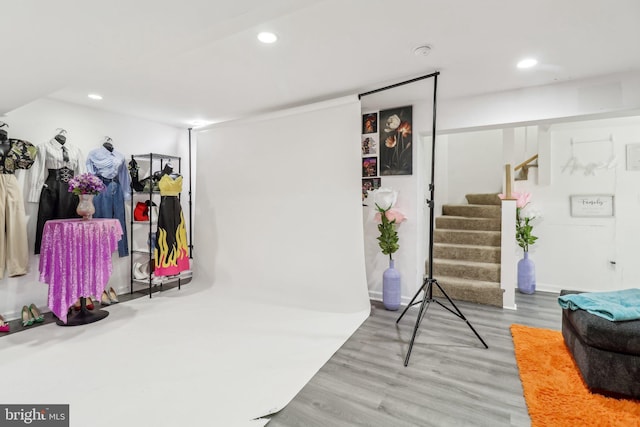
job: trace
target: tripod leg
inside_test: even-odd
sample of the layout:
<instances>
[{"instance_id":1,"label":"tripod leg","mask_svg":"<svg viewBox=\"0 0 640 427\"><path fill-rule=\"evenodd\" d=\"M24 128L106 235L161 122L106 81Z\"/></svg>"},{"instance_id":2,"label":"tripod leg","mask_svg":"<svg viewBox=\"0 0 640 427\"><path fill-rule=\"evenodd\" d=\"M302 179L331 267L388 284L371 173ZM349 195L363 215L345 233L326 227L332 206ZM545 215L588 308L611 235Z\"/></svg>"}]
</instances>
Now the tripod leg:
<instances>
[{"instance_id":1,"label":"tripod leg","mask_svg":"<svg viewBox=\"0 0 640 427\"><path fill-rule=\"evenodd\" d=\"M432 300L425 298L422 300L412 335L407 353L405 359L404 364L405 368L408 364L412 349L418 330L426 312L431 301ZM427 295L432 285L431 281L427 280L428 285L426 291Z\"/></svg>"},{"instance_id":2,"label":"tripod leg","mask_svg":"<svg viewBox=\"0 0 640 427\"><path fill-rule=\"evenodd\" d=\"M429 278L425 278L422 285L421 286L415 294L409 303L396 321L396 323L400 323L399 322L405 314L410 307L412 307L414 302L420 293L424 289L427 284Z\"/></svg>"},{"instance_id":3,"label":"tripod leg","mask_svg":"<svg viewBox=\"0 0 640 427\"><path fill-rule=\"evenodd\" d=\"M488 346L471 324L463 314L436 280L433 281L452 306L454 307L457 313L457 316L464 320L469 327L484 346L484 347L488 349Z\"/></svg>"}]
</instances>

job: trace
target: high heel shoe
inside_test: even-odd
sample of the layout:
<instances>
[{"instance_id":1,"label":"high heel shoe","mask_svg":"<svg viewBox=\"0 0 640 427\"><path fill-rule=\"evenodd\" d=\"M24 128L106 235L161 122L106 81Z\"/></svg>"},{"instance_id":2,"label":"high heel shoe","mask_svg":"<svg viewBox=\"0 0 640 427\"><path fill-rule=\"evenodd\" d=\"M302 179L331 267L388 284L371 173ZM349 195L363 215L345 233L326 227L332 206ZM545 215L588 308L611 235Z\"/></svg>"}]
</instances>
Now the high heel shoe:
<instances>
[{"instance_id":1,"label":"high heel shoe","mask_svg":"<svg viewBox=\"0 0 640 427\"><path fill-rule=\"evenodd\" d=\"M10 331L9 324L5 322L4 318L0 315L0 332L8 332Z\"/></svg>"},{"instance_id":2,"label":"high heel shoe","mask_svg":"<svg viewBox=\"0 0 640 427\"><path fill-rule=\"evenodd\" d=\"M44 316L38 309L35 305L36 304L32 304L29 306L29 310L31 315L34 319L34 323L42 323L44 320Z\"/></svg>"},{"instance_id":3,"label":"high heel shoe","mask_svg":"<svg viewBox=\"0 0 640 427\"><path fill-rule=\"evenodd\" d=\"M101 305L106 306L111 305L111 303L112 303L108 294L106 290L102 292L101 299Z\"/></svg>"},{"instance_id":4,"label":"high heel shoe","mask_svg":"<svg viewBox=\"0 0 640 427\"><path fill-rule=\"evenodd\" d=\"M22 323L23 327L31 326L34 322L35 320L28 307L27 306L23 306L21 314L22 318Z\"/></svg>"},{"instance_id":5,"label":"high heel shoe","mask_svg":"<svg viewBox=\"0 0 640 427\"><path fill-rule=\"evenodd\" d=\"M110 287L108 291L108 297L112 304L115 303L119 303L119 301L117 297L117 294L113 288L114 287Z\"/></svg>"},{"instance_id":6,"label":"high heel shoe","mask_svg":"<svg viewBox=\"0 0 640 427\"><path fill-rule=\"evenodd\" d=\"M88 310L93 310L95 307L93 302L91 298L92 297L86 297L85 300L85 305Z\"/></svg>"},{"instance_id":7,"label":"high heel shoe","mask_svg":"<svg viewBox=\"0 0 640 427\"><path fill-rule=\"evenodd\" d=\"M142 280L148 279L150 274L150 260L143 263L136 262L133 266L133 276L135 279Z\"/></svg>"}]
</instances>

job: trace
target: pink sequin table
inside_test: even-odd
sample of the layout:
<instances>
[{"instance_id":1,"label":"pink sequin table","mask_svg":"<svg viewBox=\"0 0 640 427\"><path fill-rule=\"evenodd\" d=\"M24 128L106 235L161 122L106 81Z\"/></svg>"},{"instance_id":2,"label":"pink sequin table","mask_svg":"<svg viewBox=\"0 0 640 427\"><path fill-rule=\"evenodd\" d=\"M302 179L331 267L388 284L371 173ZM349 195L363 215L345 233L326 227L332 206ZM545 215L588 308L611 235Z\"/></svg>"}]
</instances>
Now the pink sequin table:
<instances>
[{"instance_id":1,"label":"pink sequin table","mask_svg":"<svg viewBox=\"0 0 640 427\"><path fill-rule=\"evenodd\" d=\"M117 244L123 232L118 219L64 219L47 221L44 225L39 263L40 281L49 284L48 299L48 306L63 324L67 324L67 311L80 297L95 297L100 298L109 280L112 270L112 253L117 250ZM90 323L96 320L81 321L76 324ZM84 314L91 314L83 306ZM101 318L105 317L109 312L101 311L105 314Z\"/></svg>"}]
</instances>

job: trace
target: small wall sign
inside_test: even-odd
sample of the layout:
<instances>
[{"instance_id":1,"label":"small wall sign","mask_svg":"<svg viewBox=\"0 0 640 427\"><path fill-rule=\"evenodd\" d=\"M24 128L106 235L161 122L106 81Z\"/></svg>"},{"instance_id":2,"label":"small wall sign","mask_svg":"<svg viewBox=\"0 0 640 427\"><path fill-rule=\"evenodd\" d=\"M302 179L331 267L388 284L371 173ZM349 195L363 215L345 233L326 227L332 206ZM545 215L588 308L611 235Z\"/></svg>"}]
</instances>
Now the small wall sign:
<instances>
[{"instance_id":1,"label":"small wall sign","mask_svg":"<svg viewBox=\"0 0 640 427\"><path fill-rule=\"evenodd\" d=\"M570 198L570 209L572 217L614 217L614 195L572 195Z\"/></svg>"},{"instance_id":2,"label":"small wall sign","mask_svg":"<svg viewBox=\"0 0 640 427\"><path fill-rule=\"evenodd\" d=\"M626 169L630 171L640 171L640 144L627 144L626 149L627 147L627 156L626 161L627 159Z\"/></svg>"}]
</instances>

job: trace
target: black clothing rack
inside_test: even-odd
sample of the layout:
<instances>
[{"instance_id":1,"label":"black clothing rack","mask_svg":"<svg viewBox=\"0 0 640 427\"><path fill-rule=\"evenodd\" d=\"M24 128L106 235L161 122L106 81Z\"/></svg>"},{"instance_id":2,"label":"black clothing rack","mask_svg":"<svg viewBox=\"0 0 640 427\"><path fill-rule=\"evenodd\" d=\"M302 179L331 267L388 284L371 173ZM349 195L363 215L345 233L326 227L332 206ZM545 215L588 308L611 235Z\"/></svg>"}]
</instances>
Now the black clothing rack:
<instances>
[{"instance_id":1,"label":"black clothing rack","mask_svg":"<svg viewBox=\"0 0 640 427\"><path fill-rule=\"evenodd\" d=\"M425 277L421 286L413 297L396 322L398 324L409 308L420 303L420 308L417 317L408 349L404 362L404 367L408 366L408 364L414 343L418 330L426 313L430 303L433 302L447 310L465 322L484 346L486 349L488 346L485 342L433 276L433 263L435 208L434 200L435 200L435 157L436 135L437 91L437 83L439 72L429 74L360 94L358 95L359 99L365 96L394 88L419 81L429 78L433 78L433 110L432 127L431 178L429 186L429 199L426 200L430 210L429 239L429 248L428 253L429 267L427 277ZM437 300L433 296L433 286L437 286L453 308L453 309ZM421 301L415 301L421 293L423 293Z\"/></svg>"}]
</instances>

